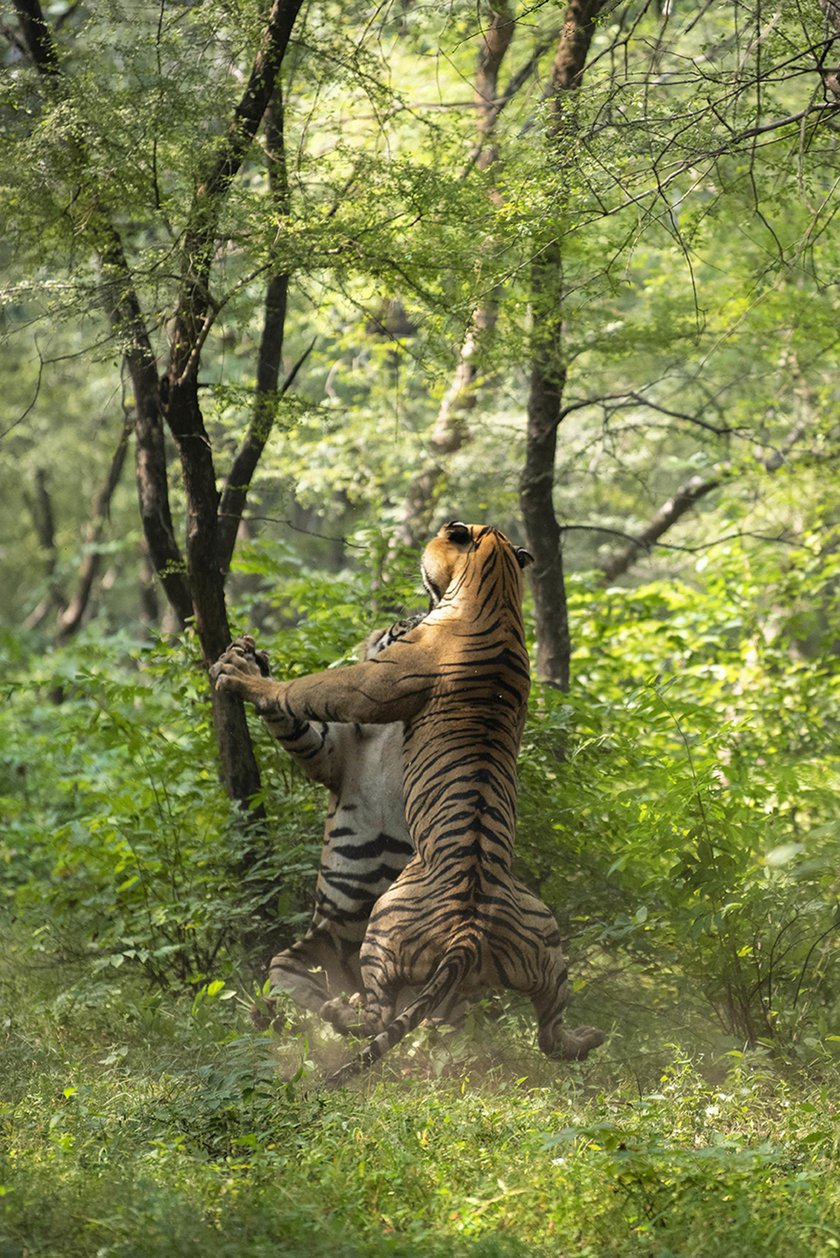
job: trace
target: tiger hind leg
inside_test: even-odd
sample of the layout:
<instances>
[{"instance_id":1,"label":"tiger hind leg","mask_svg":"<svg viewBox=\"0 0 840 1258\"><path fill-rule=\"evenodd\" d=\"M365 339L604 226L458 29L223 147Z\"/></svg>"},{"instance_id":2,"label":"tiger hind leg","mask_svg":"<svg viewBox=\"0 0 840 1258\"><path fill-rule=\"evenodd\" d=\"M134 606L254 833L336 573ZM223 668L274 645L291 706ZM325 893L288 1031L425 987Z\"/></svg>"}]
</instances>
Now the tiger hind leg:
<instances>
[{"instance_id":1,"label":"tiger hind leg","mask_svg":"<svg viewBox=\"0 0 840 1258\"><path fill-rule=\"evenodd\" d=\"M319 1011L322 1018L329 1022L335 1030L344 1035L362 1036L374 1036L390 1024L396 1011L396 1003L377 988L373 992L357 993L348 998L340 997L327 1001Z\"/></svg>"},{"instance_id":2,"label":"tiger hind leg","mask_svg":"<svg viewBox=\"0 0 840 1258\"><path fill-rule=\"evenodd\" d=\"M584 1060L592 1050L604 1042L605 1033L597 1028L586 1025L567 1030L563 1025L563 1015L570 998L570 991L565 960L559 948L546 948L545 953L544 978L540 989L531 995L532 1002L538 1022L538 1041L540 1049L550 1058L556 1060Z\"/></svg>"},{"instance_id":3,"label":"tiger hind leg","mask_svg":"<svg viewBox=\"0 0 840 1258\"><path fill-rule=\"evenodd\" d=\"M285 993L304 1009L317 1014L342 1029L333 1018L332 1006L346 1003L332 998L337 991L356 992L361 984L358 963L358 942L339 939L324 923L312 927L303 938L274 957L269 965L269 983L272 994ZM252 1007L251 1018L263 1030L273 1022L276 1011L275 1003L269 998L266 1011Z\"/></svg>"},{"instance_id":4,"label":"tiger hind leg","mask_svg":"<svg viewBox=\"0 0 840 1258\"><path fill-rule=\"evenodd\" d=\"M375 965L366 964L363 971L364 977L364 1002L365 1022L367 1034L374 1036L385 1030L395 1018L397 1005L396 995L397 987L388 979L386 971Z\"/></svg>"},{"instance_id":5,"label":"tiger hind leg","mask_svg":"<svg viewBox=\"0 0 840 1258\"><path fill-rule=\"evenodd\" d=\"M504 984L530 997L538 1021L538 1040L540 1048L548 1057L558 1060L582 1060L605 1039L604 1033L594 1027L582 1026L568 1031L563 1025L563 1015L571 997L567 962L562 949L560 935L555 918L547 906L522 883L515 882L512 889L510 917L516 923L519 949L517 963L503 968L501 976ZM504 930L497 924L501 943L507 942L510 929L509 922Z\"/></svg>"},{"instance_id":6,"label":"tiger hind leg","mask_svg":"<svg viewBox=\"0 0 840 1258\"><path fill-rule=\"evenodd\" d=\"M591 1051L603 1043L606 1037L602 1030L588 1025L583 1025L568 1030L559 1025L551 1024L540 1026L538 1040L541 1050L551 1059L564 1061L585 1060Z\"/></svg>"}]
</instances>

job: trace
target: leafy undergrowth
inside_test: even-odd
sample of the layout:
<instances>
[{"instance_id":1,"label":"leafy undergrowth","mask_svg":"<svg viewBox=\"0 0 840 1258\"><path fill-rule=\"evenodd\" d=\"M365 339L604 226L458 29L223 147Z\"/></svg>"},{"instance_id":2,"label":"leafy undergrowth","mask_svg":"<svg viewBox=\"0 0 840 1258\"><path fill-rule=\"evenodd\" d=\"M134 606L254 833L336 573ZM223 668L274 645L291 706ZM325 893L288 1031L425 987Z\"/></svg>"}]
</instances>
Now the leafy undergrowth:
<instances>
[{"instance_id":1,"label":"leafy undergrowth","mask_svg":"<svg viewBox=\"0 0 840 1258\"><path fill-rule=\"evenodd\" d=\"M763 1058L731 1052L714 1062L670 1044L640 1075L624 1040L621 1061L609 1045L582 1065L556 1066L538 1057L512 1019L486 1023L476 1043L463 1032L428 1034L394 1055L378 1073L337 1094L322 1089L322 1051L289 1031L279 1039L250 1031L244 1006L221 982L204 989L193 1003L136 986L129 976L72 986L65 974L25 971L21 949L17 966L0 969L3 1157L0 1163L0 1255L123 1258L209 1254L241 1258L274 1255L428 1255L434 1256L589 1255L834 1255L840 1248L838 1079L834 1064L780 1071ZM332 1058L343 1058L347 1047L334 1044Z\"/></svg>"}]
</instances>

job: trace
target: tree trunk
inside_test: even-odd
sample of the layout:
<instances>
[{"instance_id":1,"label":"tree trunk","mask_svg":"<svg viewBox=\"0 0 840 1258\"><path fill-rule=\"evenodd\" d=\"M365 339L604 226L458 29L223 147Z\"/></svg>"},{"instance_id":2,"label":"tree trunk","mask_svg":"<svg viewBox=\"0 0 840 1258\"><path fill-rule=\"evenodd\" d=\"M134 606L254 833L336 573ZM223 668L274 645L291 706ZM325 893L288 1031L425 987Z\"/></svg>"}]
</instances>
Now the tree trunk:
<instances>
[{"instance_id":1,"label":"tree trunk","mask_svg":"<svg viewBox=\"0 0 840 1258\"><path fill-rule=\"evenodd\" d=\"M58 645L67 642L79 629L90 602L91 593L101 562L101 556L96 549L96 544L100 541L109 516L111 500L121 478L131 431L131 424L126 422L103 485L94 502L92 514L85 532L86 551L82 558L76 590L59 616L56 639Z\"/></svg>"},{"instance_id":2,"label":"tree trunk","mask_svg":"<svg viewBox=\"0 0 840 1258\"><path fill-rule=\"evenodd\" d=\"M558 430L567 372L560 357L560 331L558 327L553 346L543 346L532 362L527 411L525 460L520 482L520 503L527 540L535 562L531 569L537 645L536 672L539 679L564 690L568 689L570 678L570 636L565 588L561 530L553 506L554 473ZM559 246L555 245L532 267L532 283L535 299L544 309L547 292L556 289L562 292L562 261ZM552 362L551 347L556 354Z\"/></svg>"},{"instance_id":3,"label":"tree trunk","mask_svg":"<svg viewBox=\"0 0 840 1258\"><path fill-rule=\"evenodd\" d=\"M562 248L557 238L538 254L532 265L533 345L527 415L525 462L520 482L520 503L529 546L536 560L531 571L536 613L537 642L536 671L540 679L565 690L569 687L571 649L563 566L562 537L553 502L557 433L562 418L567 369L562 346L564 289ZM579 90L596 20L605 0L571 0L567 7L551 75L549 137L557 147L559 161L567 162L559 141L574 128L573 95Z\"/></svg>"},{"instance_id":4,"label":"tree trunk","mask_svg":"<svg viewBox=\"0 0 840 1258\"><path fill-rule=\"evenodd\" d=\"M39 467L35 471L33 493L24 492L24 500L29 510L39 545L44 555L48 588L46 594L24 621L25 630L36 630L53 612L63 610L67 601L58 576L58 553L55 536L54 513L45 470Z\"/></svg>"},{"instance_id":5,"label":"tree trunk","mask_svg":"<svg viewBox=\"0 0 840 1258\"><path fill-rule=\"evenodd\" d=\"M205 664L208 668L226 649L231 640L224 591L224 575L219 560L218 529L218 495L210 443L199 405L197 382L192 373L183 381L169 377L165 414L179 450L188 507L186 550L189 580L196 628ZM249 735L243 706L241 701L212 691L214 725L220 754L221 779L228 795L246 805L260 791L260 776Z\"/></svg>"}]
</instances>

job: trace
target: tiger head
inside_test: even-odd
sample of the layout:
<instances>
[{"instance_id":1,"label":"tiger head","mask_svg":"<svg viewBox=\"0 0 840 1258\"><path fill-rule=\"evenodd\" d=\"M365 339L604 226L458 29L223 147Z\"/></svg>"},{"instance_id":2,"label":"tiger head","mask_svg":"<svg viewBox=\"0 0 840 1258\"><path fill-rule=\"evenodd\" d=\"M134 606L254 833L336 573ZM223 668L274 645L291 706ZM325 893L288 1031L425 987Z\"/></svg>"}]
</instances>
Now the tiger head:
<instances>
[{"instance_id":1,"label":"tiger head","mask_svg":"<svg viewBox=\"0 0 840 1258\"><path fill-rule=\"evenodd\" d=\"M424 587L429 595L432 607L437 606L457 575L463 571L471 555L478 551L482 544L487 542L507 548L514 558L519 568L523 569L533 562L533 556L525 549L513 546L499 530L487 525L466 524L459 521L452 521L443 525L436 536L425 548L421 561L421 570Z\"/></svg>"}]
</instances>

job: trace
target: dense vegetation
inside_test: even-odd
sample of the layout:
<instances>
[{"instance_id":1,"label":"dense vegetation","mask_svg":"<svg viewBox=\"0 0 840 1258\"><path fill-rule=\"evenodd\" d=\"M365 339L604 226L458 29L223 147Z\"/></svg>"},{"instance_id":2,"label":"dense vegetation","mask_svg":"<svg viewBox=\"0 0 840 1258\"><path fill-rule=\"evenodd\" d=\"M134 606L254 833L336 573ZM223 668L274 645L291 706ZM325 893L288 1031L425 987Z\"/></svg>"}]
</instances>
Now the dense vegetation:
<instances>
[{"instance_id":1,"label":"dense vegetation","mask_svg":"<svg viewBox=\"0 0 840 1258\"><path fill-rule=\"evenodd\" d=\"M838 670L837 178L840 38L835 4L786 0L770 14L739 4L379 5L213 0L140 6L15 0L0 7L5 73L0 106L4 283L1 319L0 837L0 1255L302 1254L834 1254L840 1247L837 1092L840 1033ZM423 1030L351 1091L326 1095L319 1081L348 1048L286 1004L280 1036L254 1031L248 1018L272 943L293 939L308 918L325 803L256 724L210 700L205 667L232 632L255 631L281 677L351 658L366 630L420 604L418 547L440 519L490 520L538 555L527 616L536 682L520 762L519 873L552 905L567 941L576 993L573 1018L609 1028L609 1042L585 1064L559 1068L538 1055L528 1014L514 999L489 998L462 1030Z\"/></svg>"}]
</instances>

